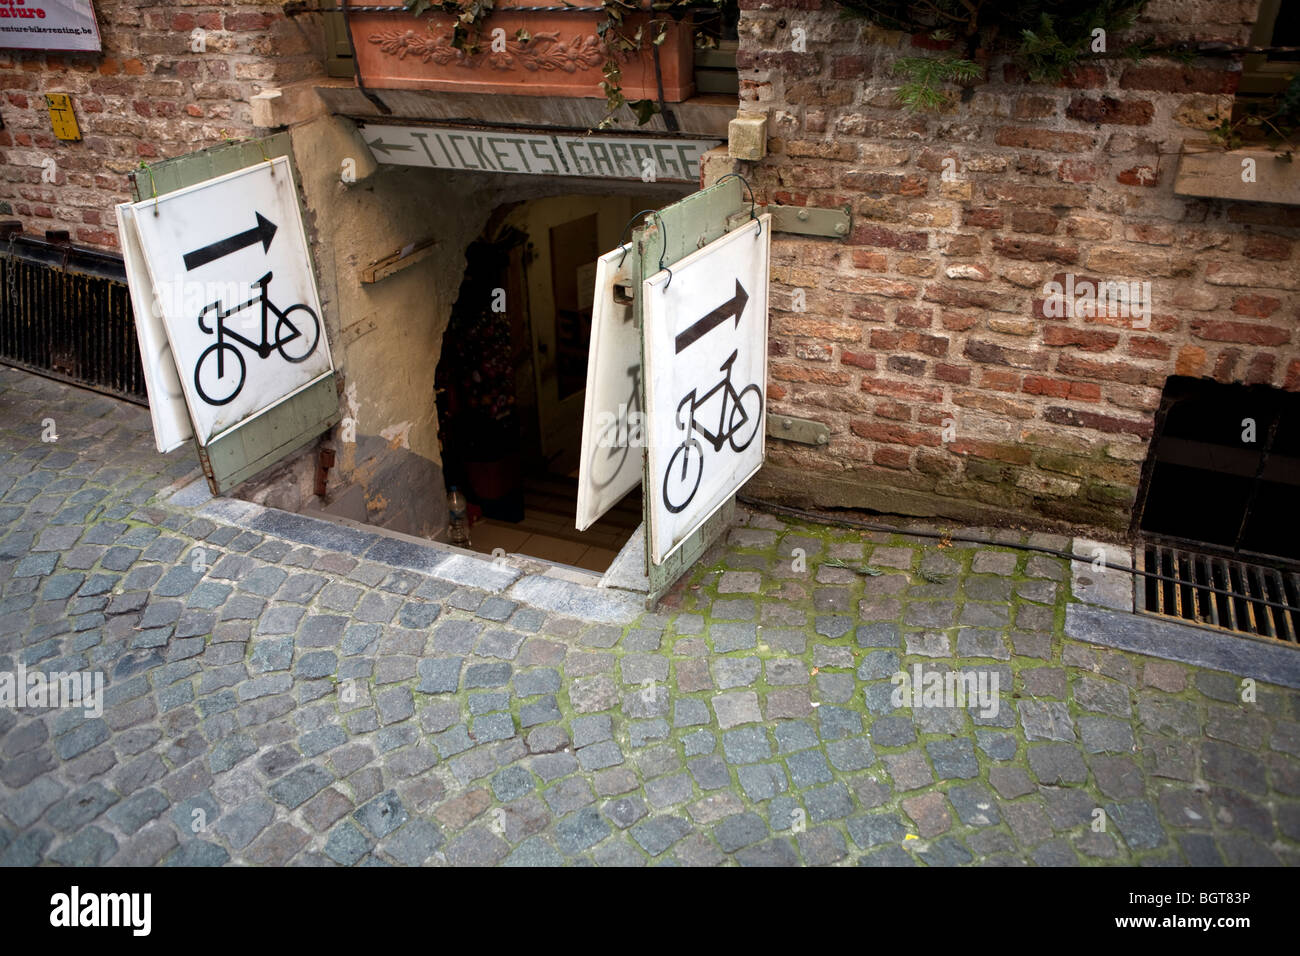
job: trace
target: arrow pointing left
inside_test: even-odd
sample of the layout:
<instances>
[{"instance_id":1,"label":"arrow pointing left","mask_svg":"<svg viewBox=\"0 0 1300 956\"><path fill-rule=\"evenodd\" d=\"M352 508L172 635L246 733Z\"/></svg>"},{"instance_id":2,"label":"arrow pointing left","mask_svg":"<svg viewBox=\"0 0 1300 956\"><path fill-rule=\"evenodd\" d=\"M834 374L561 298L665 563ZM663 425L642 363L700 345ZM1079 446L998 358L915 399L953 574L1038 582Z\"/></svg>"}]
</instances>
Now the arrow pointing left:
<instances>
[{"instance_id":1,"label":"arrow pointing left","mask_svg":"<svg viewBox=\"0 0 1300 956\"><path fill-rule=\"evenodd\" d=\"M269 251L269 247L278 227L259 213L255 213L257 224L254 228L200 248L186 254L182 257L188 272L225 256L261 242L265 251Z\"/></svg>"},{"instance_id":2,"label":"arrow pointing left","mask_svg":"<svg viewBox=\"0 0 1300 956\"><path fill-rule=\"evenodd\" d=\"M400 151L411 151L415 147L408 145L404 145L389 143L385 143L380 136L376 141L366 143L373 150L382 152L386 155L395 150Z\"/></svg>"}]
</instances>

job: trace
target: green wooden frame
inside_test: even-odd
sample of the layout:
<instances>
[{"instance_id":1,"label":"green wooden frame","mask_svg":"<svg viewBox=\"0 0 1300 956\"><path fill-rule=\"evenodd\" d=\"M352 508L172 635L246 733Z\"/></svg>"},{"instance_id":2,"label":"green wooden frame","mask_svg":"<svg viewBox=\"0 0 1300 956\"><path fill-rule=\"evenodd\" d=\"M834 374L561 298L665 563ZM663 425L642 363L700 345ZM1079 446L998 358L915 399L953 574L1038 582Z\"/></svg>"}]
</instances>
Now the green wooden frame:
<instances>
[{"instance_id":1,"label":"green wooden frame","mask_svg":"<svg viewBox=\"0 0 1300 956\"><path fill-rule=\"evenodd\" d=\"M306 386L297 393L214 437L206 447L194 441L200 462L214 496L223 493L307 445L341 420L335 375L331 372ZM228 143L142 167L129 175L137 203L283 156L287 157L296 182L302 182L293 158L290 134L282 132L260 139ZM299 194L300 215L307 221Z\"/></svg>"},{"instance_id":2,"label":"green wooden frame","mask_svg":"<svg viewBox=\"0 0 1300 956\"><path fill-rule=\"evenodd\" d=\"M1237 91L1239 95L1254 96L1265 96L1277 94L1287 87L1292 77L1300 68L1300 62L1284 60L1271 60L1267 54L1249 54L1244 57ZM1255 24L1249 41L1251 45L1261 47L1273 46L1275 25L1283 0L1261 0Z\"/></svg>"},{"instance_id":3,"label":"green wooden frame","mask_svg":"<svg viewBox=\"0 0 1300 956\"><path fill-rule=\"evenodd\" d=\"M323 8L333 8L322 12L322 20L324 36L326 74L331 77L350 78L355 76L356 70L346 19L340 8L339 0L325 0L319 5Z\"/></svg>"},{"instance_id":4,"label":"green wooden frame","mask_svg":"<svg viewBox=\"0 0 1300 956\"><path fill-rule=\"evenodd\" d=\"M661 266L670 266L729 232L729 220L743 210L747 217L733 224L747 222L750 203L744 195L741 180L732 178L708 187L662 209L633 232L630 273L634 280L633 317L637 328L643 330L641 360L644 370L646 358L643 282L660 271ZM659 566L650 560L650 511L653 497L648 491L655 485L649 471L648 450L642 449L643 519L646 545L645 564L649 585L646 609L653 610L663 596L724 533L735 517L734 495ZM647 408L644 373L641 377L641 408Z\"/></svg>"}]
</instances>

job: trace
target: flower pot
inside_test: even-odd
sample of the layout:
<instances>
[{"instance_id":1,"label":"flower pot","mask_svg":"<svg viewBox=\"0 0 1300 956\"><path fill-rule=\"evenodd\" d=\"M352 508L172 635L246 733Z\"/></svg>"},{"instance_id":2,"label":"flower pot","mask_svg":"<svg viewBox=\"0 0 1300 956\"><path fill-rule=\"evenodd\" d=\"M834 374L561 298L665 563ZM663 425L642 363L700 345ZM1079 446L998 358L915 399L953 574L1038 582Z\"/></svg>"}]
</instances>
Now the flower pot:
<instances>
[{"instance_id":1,"label":"flower pot","mask_svg":"<svg viewBox=\"0 0 1300 956\"><path fill-rule=\"evenodd\" d=\"M602 8L585 0L565 12L535 12L499 5L478 26L478 51L469 54L452 46L453 16L431 10L417 18L405 12L356 12L349 16L359 75L367 87L378 89L413 89L455 92L596 98L606 98L602 84L606 50L596 28L606 18ZM666 39L658 48L665 102L680 102L694 95L693 56L693 26L688 20L668 23ZM652 40L658 28L649 25L649 15L627 16L622 32L632 36L638 25L646 26L642 49L618 56L623 94L627 100L658 99Z\"/></svg>"}]
</instances>

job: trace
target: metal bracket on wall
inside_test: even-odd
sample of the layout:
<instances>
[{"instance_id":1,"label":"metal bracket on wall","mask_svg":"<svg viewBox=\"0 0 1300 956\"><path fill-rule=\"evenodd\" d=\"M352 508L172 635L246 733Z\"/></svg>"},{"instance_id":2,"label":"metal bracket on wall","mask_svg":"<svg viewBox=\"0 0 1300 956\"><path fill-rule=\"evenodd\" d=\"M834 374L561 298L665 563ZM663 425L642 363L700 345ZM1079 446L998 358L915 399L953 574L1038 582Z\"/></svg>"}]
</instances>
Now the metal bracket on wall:
<instances>
[{"instance_id":1,"label":"metal bracket on wall","mask_svg":"<svg viewBox=\"0 0 1300 956\"><path fill-rule=\"evenodd\" d=\"M778 205L761 205L754 208L754 216L770 213L772 217L772 227L774 231L830 238L845 238L851 233L851 219L850 208L847 204L838 208L819 208ZM732 215L727 222L728 231L742 225L751 218L750 211L747 207L743 212Z\"/></svg>"},{"instance_id":2,"label":"metal bracket on wall","mask_svg":"<svg viewBox=\"0 0 1300 956\"><path fill-rule=\"evenodd\" d=\"M767 417L767 436L774 438L812 445L826 445L829 441L829 428L825 423L769 413Z\"/></svg>"},{"instance_id":3,"label":"metal bracket on wall","mask_svg":"<svg viewBox=\"0 0 1300 956\"><path fill-rule=\"evenodd\" d=\"M438 240L433 238L427 238L420 241L411 243L372 263L362 270L362 283L372 284L390 276L423 260L431 254Z\"/></svg>"}]
</instances>

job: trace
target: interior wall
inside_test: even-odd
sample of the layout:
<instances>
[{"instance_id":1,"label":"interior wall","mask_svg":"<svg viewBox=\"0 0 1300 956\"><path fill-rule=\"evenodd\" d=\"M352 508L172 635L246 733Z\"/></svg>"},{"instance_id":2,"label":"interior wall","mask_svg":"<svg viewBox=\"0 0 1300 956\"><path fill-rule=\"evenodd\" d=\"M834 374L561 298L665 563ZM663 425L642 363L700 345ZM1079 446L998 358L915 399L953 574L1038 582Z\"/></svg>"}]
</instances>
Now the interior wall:
<instances>
[{"instance_id":1,"label":"interior wall","mask_svg":"<svg viewBox=\"0 0 1300 956\"><path fill-rule=\"evenodd\" d=\"M446 517L433 378L442 338L464 266L464 247L478 234L492 207L479 191L456 174L444 174L435 187L424 170L376 166L350 122L330 116L295 129L293 139L326 321L339 375L343 421L330 436L336 457L323 510L356 520L420 536L436 536L445 530ZM374 283L362 283L363 269L411 243L429 238L437 242L421 262Z\"/></svg>"},{"instance_id":2,"label":"interior wall","mask_svg":"<svg viewBox=\"0 0 1300 956\"><path fill-rule=\"evenodd\" d=\"M599 255L617 247L629 219L639 210L663 205L667 201L661 196L566 195L538 199L519 205L505 217L505 223L529 235L529 257L527 265L528 307L533 339L533 365L536 405L529 412L544 419L538 423L544 451L560 448L567 442L575 446L580 437L581 417L581 395L568 399L570 415L557 409L557 381L553 364L558 357L554 331L556 304L553 289L553 269L550 229L593 215L597 217L597 247ZM547 344L548 355L538 355L538 342Z\"/></svg>"}]
</instances>

